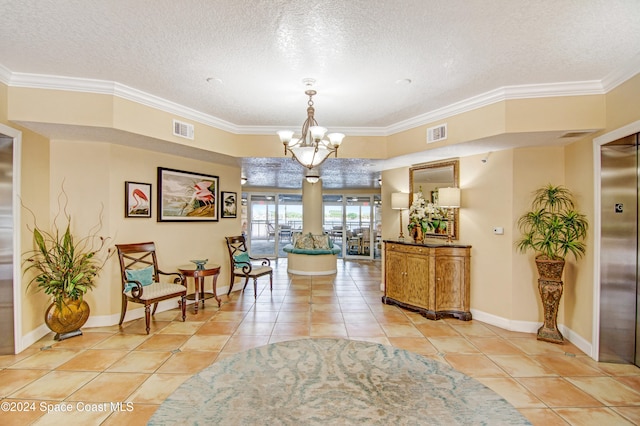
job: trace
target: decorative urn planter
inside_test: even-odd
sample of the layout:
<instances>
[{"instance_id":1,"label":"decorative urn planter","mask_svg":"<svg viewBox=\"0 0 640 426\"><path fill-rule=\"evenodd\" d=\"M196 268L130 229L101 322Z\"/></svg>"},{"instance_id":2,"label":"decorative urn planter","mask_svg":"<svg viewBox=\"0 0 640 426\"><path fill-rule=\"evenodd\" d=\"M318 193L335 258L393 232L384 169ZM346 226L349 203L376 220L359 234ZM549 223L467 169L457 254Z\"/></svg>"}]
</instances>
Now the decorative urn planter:
<instances>
[{"instance_id":1,"label":"decorative urn planter","mask_svg":"<svg viewBox=\"0 0 640 426\"><path fill-rule=\"evenodd\" d=\"M572 192L563 186L548 184L534 191L530 211L524 213L518 220L518 227L521 233L521 238L515 242L520 253L532 249L536 254L536 264L539 274L538 285L543 307L544 322L538 331L537 339L554 343L563 343L564 339L557 327L557 317L559 304L563 291L562 273L567 255L571 254L577 259L584 255L586 248L584 241L587 237L588 223L587 217L575 209Z\"/></svg>"},{"instance_id":2,"label":"decorative urn planter","mask_svg":"<svg viewBox=\"0 0 640 426\"><path fill-rule=\"evenodd\" d=\"M538 286L543 306L544 320L543 324L538 330L537 335L537 339L554 343L562 343L564 340L562 335L557 326L557 317L559 305L563 291L563 283L561 279L565 263L565 260L552 260L539 257L535 260L539 275Z\"/></svg>"}]
</instances>

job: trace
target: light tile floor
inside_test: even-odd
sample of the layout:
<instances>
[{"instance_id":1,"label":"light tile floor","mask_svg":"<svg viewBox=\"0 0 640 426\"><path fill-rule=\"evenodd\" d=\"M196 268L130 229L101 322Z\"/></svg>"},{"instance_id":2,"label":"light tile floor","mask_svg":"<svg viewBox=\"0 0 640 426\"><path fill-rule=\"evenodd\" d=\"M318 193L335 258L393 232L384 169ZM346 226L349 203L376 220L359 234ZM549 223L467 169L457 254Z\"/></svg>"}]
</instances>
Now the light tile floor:
<instances>
[{"instance_id":1,"label":"light tile floor","mask_svg":"<svg viewBox=\"0 0 640 426\"><path fill-rule=\"evenodd\" d=\"M160 404L184 381L216 360L237 352L274 342L309 337L337 337L371 341L406 349L445 363L479 380L509 401L535 425L619 425L640 423L640 369L632 365L596 363L570 343L559 345L538 341L533 334L511 332L476 321L465 322L454 319L431 321L415 313L381 303L381 263L374 261L339 261L339 271L335 276L323 277L288 276L285 261L280 260L275 268L273 292L269 292L267 279L259 279L259 294L255 302L251 282L246 292L233 292L219 310L211 299L195 316L191 305L184 324L177 309L156 314L149 335L145 335L143 319L117 326L84 329L84 335L56 343L50 334L18 355L0 356L0 396L3 409L0 413L0 425L17 425L124 425L145 424ZM112 410L111 403L121 403L119 411Z\"/></svg>"}]
</instances>

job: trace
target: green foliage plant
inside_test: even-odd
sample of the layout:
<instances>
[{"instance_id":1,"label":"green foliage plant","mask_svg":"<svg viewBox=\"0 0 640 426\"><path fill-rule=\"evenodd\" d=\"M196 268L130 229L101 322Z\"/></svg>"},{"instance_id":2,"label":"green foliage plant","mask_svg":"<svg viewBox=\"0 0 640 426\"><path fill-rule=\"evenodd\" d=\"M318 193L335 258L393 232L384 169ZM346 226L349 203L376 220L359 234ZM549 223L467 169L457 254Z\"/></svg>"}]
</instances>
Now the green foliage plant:
<instances>
[{"instance_id":1,"label":"green foliage plant","mask_svg":"<svg viewBox=\"0 0 640 426\"><path fill-rule=\"evenodd\" d=\"M552 260L564 260L570 252L577 259L584 255L586 247L584 243L588 229L588 222L585 215L577 211L575 207L573 194L563 185L556 186L548 184L534 192L531 206L531 210L522 215L517 222L522 237L516 242L517 249L522 253L532 249L536 254L536 258L540 257Z\"/></svg>"},{"instance_id":2,"label":"green foliage plant","mask_svg":"<svg viewBox=\"0 0 640 426\"><path fill-rule=\"evenodd\" d=\"M85 237L77 238L71 233L71 215L66 211L67 203L66 194L64 188L57 201L64 197L64 206L54 219L50 232L37 225L33 212L27 208L34 218L33 235L34 249L25 253L25 274L29 271L34 271L35 275L29 283L28 289L33 283L37 283L37 290L51 296L53 300L60 308L65 300L82 300L84 294L95 287L95 279L104 266L108 258L112 254L110 250L106 249L106 255L100 260L100 254L104 254L109 239L99 235L102 225L102 211L97 225L93 227ZM61 217L65 218L65 223L62 227L57 224Z\"/></svg>"}]
</instances>

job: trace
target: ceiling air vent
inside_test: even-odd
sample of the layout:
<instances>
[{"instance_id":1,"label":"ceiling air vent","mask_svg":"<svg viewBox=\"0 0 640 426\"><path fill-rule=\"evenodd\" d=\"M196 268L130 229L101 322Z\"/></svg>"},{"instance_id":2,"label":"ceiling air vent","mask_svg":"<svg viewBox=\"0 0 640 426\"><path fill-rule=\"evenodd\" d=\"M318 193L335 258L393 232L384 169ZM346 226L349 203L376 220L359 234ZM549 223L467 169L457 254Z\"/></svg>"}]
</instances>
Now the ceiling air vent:
<instances>
[{"instance_id":1,"label":"ceiling air vent","mask_svg":"<svg viewBox=\"0 0 640 426\"><path fill-rule=\"evenodd\" d=\"M174 119L173 122L173 134L176 136L185 138L193 140L194 138L194 126L191 124L179 121Z\"/></svg>"},{"instance_id":2,"label":"ceiling air vent","mask_svg":"<svg viewBox=\"0 0 640 426\"><path fill-rule=\"evenodd\" d=\"M587 131L580 131L578 132L569 132L564 134L559 138L577 138L586 136L592 133L593 132Z\"/></svg>"},{"instance_id":3,"label":"ceiling air vent","mask_svg":"<svg viewBox=\"0 0 640 426\"><path fill-rule=\"evenodd\" d=\"M432 127L427 129L427 143L431 143L441 141L447 139L447 124L445 123L438 126Z\"/></svg>"}]
</instances>

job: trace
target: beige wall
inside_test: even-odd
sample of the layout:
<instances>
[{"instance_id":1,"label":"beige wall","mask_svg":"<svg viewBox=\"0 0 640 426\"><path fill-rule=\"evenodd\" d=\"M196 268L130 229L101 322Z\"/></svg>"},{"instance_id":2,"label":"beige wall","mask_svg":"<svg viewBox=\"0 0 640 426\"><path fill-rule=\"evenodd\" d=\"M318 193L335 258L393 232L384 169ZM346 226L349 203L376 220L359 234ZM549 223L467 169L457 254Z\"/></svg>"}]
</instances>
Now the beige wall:
<instances>
[{"instance_id":1,"label":"beige wall","mask_svg":"<svg viewBox=\"0 0 640 426\"><path fill-rule=\"evenodd\" d=\"M27 130L18 128L22 133L21 186L20 198L23 205L20 216L21 226L20 243L23 254L34 248L32 236L28 229L32 229L35 222L44 229L49 229L50 221L50 201L52 197L50 190L50 145L48 140ZM29 288L29 283L34 274L29 273L22 276L20 288L22 300L21 317L23 334L26 334L43 324L44 313L51 300L44 293L36 291L36 283Z\"/></svg>"},{"instance_id":2,"label":"beige wall","mask_svg":"<svg viewBox=\"0 0 640 426\"><path fill-rule=\"evenodd\" d=\"M563 323L575 332L589 340L593 331L593 323L591 319L593 315L594 273L593 265L596 260L594 256L594 234L600 231L594 228L594 180L593 157L592 139L588 138L574 143L565 148L565 174L567 187L571 188L575 196L576 207L590 219L590 227L586 241L587 250L583 258L577 260L570 257L567 261L565 275L564 297L562 301L564 309Z\"/></svg>"},{"instance_id":3,"label":"beige wall","mask_svg":"<svg viewBox=\"0 0 640 426\"><path fill-rule=\"evenodd\" d=\"M640 94L640 72L632 78L610 91L606 96L606 132L611 131L640 119L640 108L638 108L638 97Z\"/></svg>"},{"instance_id":4,"label":"beige wall","mask_svg":"<svg viewBox=\"0 0 640 426\"><path fill-rule=\"evenodd\" d=\"M460 212L460 243L472 245L471 260L471 304L472 308L505 318L512 318L513 313L512 262L512 242L513 233L511 228L513 212L510 207L513 191L513 150L492 153L486 164L481 161L484 155L461 158L460 164L461 207ZM493 227L504 227L505 235L493 235Z\"/></svg>"},{"instance_id":5,"label":"beige wall","mask_svg":"<svg viewBox=\"0 0 640 426\"><path fill-rule=\"evenodd\" d=\"M517 226L517 220L522 214L531 209L531 202L532 194L535 190L548 184L559 185L565 185L564 162L564 149L560 147L541 147L537 148L526 148L514 150L513 159L513 187L511 204L512 212L511 228L513 233L511 244L513 255L511 284L513 288L512 302L512 319L524 321L542 321L542 307L537 286L537 273L534 260L535 253L529 252L522 254L516 252L515 242L520 236ZM558 318L559 323L563 324L563 312L561 311Z\"/></svg>"}]
</instances>

